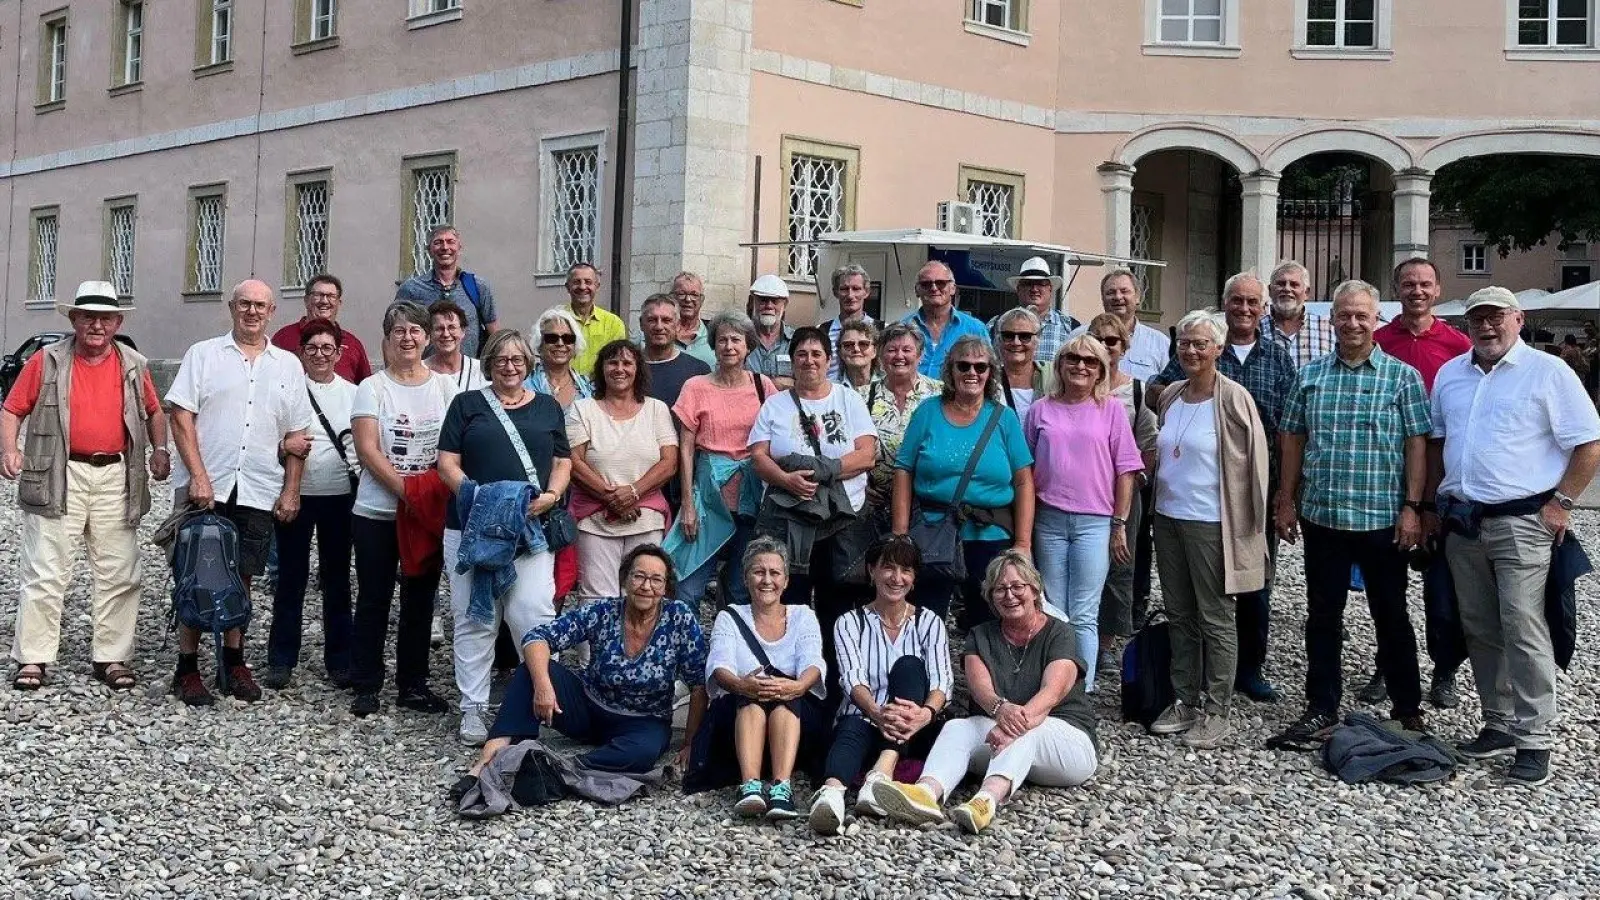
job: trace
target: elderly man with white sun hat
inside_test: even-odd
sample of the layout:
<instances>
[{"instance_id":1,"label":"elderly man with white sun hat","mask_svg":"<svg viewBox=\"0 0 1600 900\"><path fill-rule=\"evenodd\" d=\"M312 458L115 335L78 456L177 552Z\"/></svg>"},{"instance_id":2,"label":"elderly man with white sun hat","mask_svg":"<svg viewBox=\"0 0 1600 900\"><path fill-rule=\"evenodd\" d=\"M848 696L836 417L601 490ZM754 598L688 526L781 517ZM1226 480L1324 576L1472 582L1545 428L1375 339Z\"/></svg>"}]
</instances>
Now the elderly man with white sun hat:
<instances>
[{"instance_id":1,"label":"elderly man with white sun hat","mask_svg":"<svg viewBox=\"0 0 1600 900\"><path fill-rule=\"evenodd\" d=\"M1062 276L1051 273L1049 265L1045 259L1036 256L1024 261L1017 275L1006 279L1017 295L1017 308L1027 308L1040 319L1040 329L1035 339L1035 360L1046 363L1052 363L1058 351L1072 333L1080 328L1081 323L1073 317L1060 311L1056 304L1056 295L1062 288L1064 282ZM996 344L1000 344L999 325L1004 313L990 319L986 324Z\"/></svg>"}]
</instances>

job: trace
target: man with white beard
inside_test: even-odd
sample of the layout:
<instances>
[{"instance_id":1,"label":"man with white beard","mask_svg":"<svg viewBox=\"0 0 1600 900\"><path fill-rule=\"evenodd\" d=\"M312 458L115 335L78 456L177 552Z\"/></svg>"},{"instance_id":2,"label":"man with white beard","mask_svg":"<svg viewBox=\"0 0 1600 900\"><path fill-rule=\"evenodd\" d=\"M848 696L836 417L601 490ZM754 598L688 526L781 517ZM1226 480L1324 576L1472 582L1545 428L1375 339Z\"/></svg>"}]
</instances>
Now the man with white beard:
<instances>
[{"instance_id":1,"label":"man with white beard","mask_svg":"<svg viewBox=\"0 0 1600 900\"><path fill-rule=\"evenodd\" d=\"M756 326L757 342L751 349L746 361L746 369L772 378L781 390L788 390L793 384L790 350L793 329L784 322L789 293L786 283L777 275L767 274L759 277L751 286L747 303L747 313Z\"/></svg>"},{"instance_id":2,"label":"man with white beard","mask_svg":"<svg viewBox=\"0 0 1600 900\"><path fill-rule=\"evenodd\" d=\"M1314 359L1332 352L1336 345L1334 331L1328 319L1306 310L1305 305L1311 290L1309 270L1298 261L1284 261L1275 268L1268 283L1272 312L1261 319L1261 328L1275 342L1284 346L1297 369Z\"/></svg>"}]
</instances>

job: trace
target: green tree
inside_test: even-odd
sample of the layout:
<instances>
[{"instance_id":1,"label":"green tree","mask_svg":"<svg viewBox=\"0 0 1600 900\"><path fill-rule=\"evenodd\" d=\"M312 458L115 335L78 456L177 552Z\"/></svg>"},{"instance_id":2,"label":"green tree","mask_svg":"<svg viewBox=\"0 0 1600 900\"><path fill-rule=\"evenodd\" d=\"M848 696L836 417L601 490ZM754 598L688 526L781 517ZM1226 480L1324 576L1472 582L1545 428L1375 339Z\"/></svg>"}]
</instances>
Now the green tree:
<instances>
[{"instance_id":1,"label":"green tree","mask_svg":"<svg viewBox=\"0 0 1600 900\"><path fill-rule=\"evenodd\" d=\"M1432 181L1433 203L1437 208L1458 213L1504 257L1514 249L1522 252L1544 244L1554 234L1561 242L1600 241L1600 159L1546 155L1510 154L1465 159L1440 168Z\"/></svg>"}]
</instances>

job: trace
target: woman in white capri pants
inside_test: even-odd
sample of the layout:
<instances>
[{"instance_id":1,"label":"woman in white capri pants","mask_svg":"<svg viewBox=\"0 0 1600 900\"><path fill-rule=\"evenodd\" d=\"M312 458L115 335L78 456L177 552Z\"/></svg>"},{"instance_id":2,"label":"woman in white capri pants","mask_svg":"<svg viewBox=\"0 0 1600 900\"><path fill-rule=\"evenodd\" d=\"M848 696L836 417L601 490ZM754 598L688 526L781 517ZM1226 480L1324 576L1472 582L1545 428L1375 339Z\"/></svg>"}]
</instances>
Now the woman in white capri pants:
<instances>
[{"instance_id":1,"label":"woman in white capri pants","mask_svg":"<svg viewBox=\"0 0 1600 900\"><path fill-rule=\"evenodd\" d=\"M1041 576L1025 553L1009 549L995 558L988 568L982 590L999 619L981 624L970 633L964 665L974 707L988 712L947 722L937 739L916 784L880 783L874 796L891 816L912 823L944 821L942 802L968 772L984 774L981 788L970 800L953 808L949 815L967 832L978 834L991 823L996 807L1012 797L1025 781L1056 787L1080 785L1096 774L1095 715L1083 688L1084 662L1077 658L1073 628L1044 612Z\"/></svg>"}]
</instances>

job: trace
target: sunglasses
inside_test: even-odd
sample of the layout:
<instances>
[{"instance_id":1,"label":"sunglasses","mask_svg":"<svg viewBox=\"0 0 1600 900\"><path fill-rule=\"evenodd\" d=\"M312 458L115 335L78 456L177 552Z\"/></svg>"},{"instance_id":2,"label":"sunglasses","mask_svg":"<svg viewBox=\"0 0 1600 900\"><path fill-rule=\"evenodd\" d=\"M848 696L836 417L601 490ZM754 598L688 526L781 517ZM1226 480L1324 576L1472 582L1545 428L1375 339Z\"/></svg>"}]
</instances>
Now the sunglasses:
<instances>
[{"instance_id":1,"label":"sunglasses","mask_svg":"<svg viewBox=\"0 0 1600 900\"><path fill-rule=\"evenodd\" d=\"M1000 335L1003 341L1015 341L1023 343L1029 343L1033 341L1038 334L1034 332L1020 331L1001 331Z\"/></svg>"},{"instance_id":2,"label":"sunglasses","mask_svg":"<svg viewBox=\"0 0 1600 900\"><path fill-rule=\"evenodd\" d=\"M1120 336L1114 335L1096 335L1097 339L1103 344L1109 347L1119 346L1123 344L1123 340Z\"/></svg>"},{"instance_id":3,"label":"sunglasses","mask_svg":"<svg viewBox=\"0 0 1600 900\"><path fill-rule=\"evenodd\" d=\"M569 333L562 334L552 333L542 333L542 343L546 345L554 345L558 344L575 345L577 340L576 335Z\"/></svg>"},{"instance_id":4,"label":"sunglasses","mask_svg":"<svg viewBox=\"0 0 1600 900\"><path fill-rule=\"evenodd\" d=\"M984 375L988 373L990 369L990 363L981 361L967 361L963 360L954 362L954 367L958 373L975 373L980 375Z\"/></svg>"},{"instance_id":5,"label":"sunglasses","mask_svg":"<svg viewBox=\"0 0 1600 900\"><path fill-rule=\"evenodd\" d=\"M939 279L937 280L920 280L916 282L916 287L920 290L943 290L953 284L953 281L948 279Z\"/></svg>"},{"instance_id":6,"label":"sunglasses","mask_svg":"<svg viewBox=\"0 0 1600 900\"><path fill-rule=\"evenodd\" d=\"M1085 367L1099 367L1099 361L1096 357L1069 353L1064 353L1059 357L1066 366L1076 366L1081 365Z\"/></svg>"}]
</instances>

